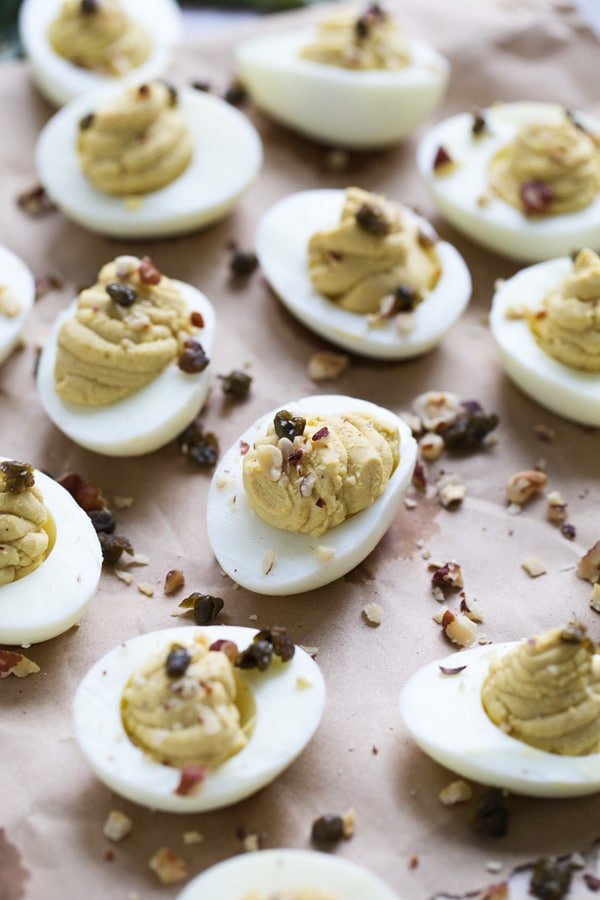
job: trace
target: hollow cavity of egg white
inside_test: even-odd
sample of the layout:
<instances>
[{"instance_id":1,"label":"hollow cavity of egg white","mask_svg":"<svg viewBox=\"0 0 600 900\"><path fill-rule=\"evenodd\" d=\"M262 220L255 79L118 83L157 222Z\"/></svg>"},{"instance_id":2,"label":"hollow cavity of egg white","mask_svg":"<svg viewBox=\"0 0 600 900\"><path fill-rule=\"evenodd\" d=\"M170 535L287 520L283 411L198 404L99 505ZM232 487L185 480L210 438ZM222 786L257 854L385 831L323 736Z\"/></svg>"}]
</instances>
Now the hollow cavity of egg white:
<instances>
[{"instance_id":1,"label":"hollow cavity of egg white","mask_svg":"<svg viewBox=\"0 0 600 900\"><path fill-rule=\"evenodd\" d=\"M54 323L40 358L37 377L37 387L41 402L48 416L60 430L80 446L108 456L125 457L150 453L170 442L191 422L204 405L210 385L211 365L199 374L186 374L179 369L175 359L151 382L126 398L104 407L89 407L65 402L56 394L54 373L56 361L58 335L63 322L75 315L77 307L76 300ZM190 285L174 280L174 284L179 289L191 312L196 311L202 315L205 325L191 336L201 342L207 355L211 356L214 340L216 319L213 307L205 295Z\"/></svg>"},{"instance_id":2,"label":"hollow cavity of egg white","mask_svg":"<svg viewBox=\"0 0 600 900\"><path fill-rule=\"evenodd\" d=\"M490 328L506 372L518 387L544 407L568 419L590 426L600 427L600 373L578 370L555 359L538 344L525 318L511 318L512 311L524 308L540 309L543 300L551 291L556 290L562 281L572 270L573 263L570 258L559 258L523 269L498 287L493 300L490 318Z\"/></svg>"},{"instance_id":3,"label":"hollow cavity of egg white","mask_svg":"<svg viewBox=\"0 0 600 900\"><path fill-rule=\"evenodd\" d=\"M274 119L308 137L338 147L365 149L382 147L396 143L410 133L438 107L445 93L450 69L448 62L427 43L409 38L410 65L398 70L369 70L353 71L300 58L301 48L315 40L316 30L308 28L276 32L251 38L241 43L236 50L236 60L239 73L257 105Z\"/></svg>"},{"instance_id":4,"label":"hollow cavity of egg white","mask_svg":"<svg viewBox=\"0 0 600 900\"><path fill-rule=\"evenodd\" d=\"M15 316L7 316L0 313L0 365L5 361L17 345L26 325L26 321L34 302L35 294L35 283L33 275L21 259L5 247L0 245L0 287L6 288L11 299L19 305L19 310Z\"/></svg>"},{"instance_id":5,"label":"hollow cavity of egg white","mask_svg":"<svg viewBox=\"0 0 600 900\"><path fill-rule=\"evenodd\" d=\"M428 664L409 679L400 694L400 713L406 727L420 748L438 763L464 777L486 785L506 789L521 795L552 798L583 796L600 791L600 753L586 756L561 756L540 750L506 734L491 721L484 709L481 698L481 691L492 661L517 647L518 642L476 647ZM465 667L462 671L450 675L442 673L440 666L450 669Z\"/></svg>"},{"instance_id":6,"label":"hollow cavity of egg white","mask_svg":"<svg viewBox=\"0 0 600 900\"><path fill-rule=\"evenodd\" d=\"M247 894L256 891L259 896L270 895L275 891L295 891L316 888L333 892L348 900L399 900L398 895L387 886L380 878L366 869L346 859L325 853L305 850L279 849L240 855L212 867L191 881L178 896L178 900L204 900L217 897L221 900L240 900Z\"/></svg>"},{"instance_id":7,"label":"hollow cavity of egg white","mask_svg":"<svg viewBox=\"0 0 600 900\"><path fill-rule=\"evenodd\" d=\"M78 67L58 54L52 47L48 38L48 29L60 12L64 0L25 0L20 10L19 29L25 52L29 60L31 75L39 91L54 105L61 106L79 96L107 85L120 84L124 86L132 77L146 82L166 75L171 63L174 46L180 42L183 30L181 12L175 0L122 0L123 7L129 18L140 21L149 34L152 44L150 56L144 63L120 77L112 77Z\"/></svg>"},{"instance_id":8,"label":"hollow cavity of egg white","mask_svg":"<svg viewBox=\"0 0 600 900\"><path fill-rule=\"evenodd\" d=\"M151 656L160 651L166 654L173 643L190 643L199 632L206 634L210 643L222 639L234 641L241 651L250 644L257 629L232 626L185 626L140 635L113 649L94 665L81 682L74 700L74 722L76 738L89 765L102 782L121 796L152 809L182 813L196 813L231 805L258 791L272 781L294 761L311 739L321 719L325 702L325 684L318 666L305 651L298 647L291 662L274 666L264 673L249 669L239 672L252 694L256 709L256 720L247 745L239 752L208 773L197 791L184 796L174 793L180 781L180 770L157 762L131 741L123 726L121 708L123 690L134 672Z\"/></svg>"},{"instance_id":9,"label":"hollow cavity of egg white","mask_svg":"<svg viewBox=\"0 0 600 900\"><path fill-rule=\"evenodd\" d=\"M77 141L80 119L122 92L121 86L92 93L73 100L53 117L43 129L36 146L36 165L41 179L49 195L66 216L92 231L112 237L149 238L173 236L199 229L224 217L256 178L262 164L262 145L257 132L245 116L229 104L207 93L188 88L178 89L178 104L190 130L194 145L194 154L186 170L170 184L154 192L127 198L104 194L93 186L82 172L77 152Z\"/></svg>"},{"instance_id":10,"label":"hollow cavity of egg white","mask_svg":"<svg viewBox=\"0 0 600 900\"><path fill-rule=\"evenodd\" d=\"M495 154L514 140L521 125L529 121L560 121L564 115L564 107L549 103L520 102L499 104L482 111L490 131L474 137L472 133L473 116L467 112L443 120L428 131L417 149L417 165L432 197L444 218L476 243L516 260L532 262L550 259L570 253L585 246L597 247L600 243L600 193L589 206L576 212L540 217L529 217L492 193L488 179L488 166ZM447 172L435 173L433 164L440 145L444 147L457 165ZM577 112L578 120L593 133L600 134L600 119Z\"/></svg>"},{"instance_id":11,"label":"hollow cavity of egg white","mask_svg":"<svg viewBox=\"0 0 600 900\"><path fill-rule=\"evenodd\" d=\"M50 516L49 532L51 539L51 545L43 562L30 573L6 585L0 586L0 643L15 645L40 643L65 632L80 620L96 591L102 569L102 556L99 541L89 518L65 489L50 477L36 470L35 481L41 492Z\"/></svg>"},{"instance_id":12,"label":"hollow cavity of egg white","mask_svg":"<svg viewBox=\"0 0 600 900\"><path fill-rule=\"evenodd\" d=\"M370 329L368 316L346 310L315 291L309 276L308 242L313 233L335 227L339 222L344 202L345 192L337 190L313 190L291 195L278 202L262 218L257 233L256 248L262 271L284 306L307 327L338 346L367 357L389 359L411 358L423 354L439 343L467 306L472 290L470 274L462 257L452 245L440 240L434 245L442 270L440 279L414 311L415 325L407 334L401 334L391 320L380 327ZM405 214L410 221L416 222L426 235L434 234L428 222L407 209Z\"/></svg>"},{"instance_id":13,"label":"hollow cavity of egg white","mask_svg":"<svg viewBox=\"0 0 600 900\"><path fill-rule=\"evenodd\" d=\"M209 542L220 566L233 580L249 590L269 595L290 595L317 588L336 580L360 563L374 548L394 521L411 480L417 456L417 445L408 426L392 412L367 401L340 395L316 395L283 404L258 419L223 456L211 481L207 505L207 527ZM369 506L317 538L307 534L290 533L267 524L254 513L245 495L243 483L241 444L253 445L258 438L263 437L276 412L283 408L305 417L341 415L350 411L375 416L398 429L400 440L400 460L382 494ZM326 559L319 549L324 546L335 552Z\"/></svg>"}]
</instances>

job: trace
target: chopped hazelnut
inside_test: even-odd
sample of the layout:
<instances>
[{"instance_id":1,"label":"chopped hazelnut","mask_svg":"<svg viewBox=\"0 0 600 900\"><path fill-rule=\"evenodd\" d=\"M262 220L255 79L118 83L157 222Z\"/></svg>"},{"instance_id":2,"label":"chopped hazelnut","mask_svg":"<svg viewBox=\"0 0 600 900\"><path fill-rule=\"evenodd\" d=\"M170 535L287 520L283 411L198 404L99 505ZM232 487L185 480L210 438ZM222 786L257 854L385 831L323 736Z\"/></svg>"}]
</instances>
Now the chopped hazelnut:
<instances>
[{"instance_id":1,"label":"chopped hazelnut","mask_svg":"<svg viewBox=\"0 0 600 900\"><path fill-rule=\"evenodd\" d=\"M318 561L323 564L325 564L330 561L335 557L336 553L336 548L321 545L317 547L316 553Z\"/></svg>"},{"instance_id":2,"label":"chopped hazelnut","mask_svg":"<svg viewBox=\"0 0 600 900\"><path fill-rule=\"evenodd\" d=\"M457 562L448 562L440 566L435 563L430 563L429 568L433 570L431 580L432 586L441 588L442 591L454 590L463 588L464 584L461 567Z\"/></svg>"},{"instance_id":3,"label":"chopped hazelnut","mask_svg":"<svg viewBox=\"0 0 600 900\"><path fill-rule=\"evenodd\" d=\"M178 569L172 569L167 572L164 585L164 594L171 595L179 591L183 586L185 581L183 572Z\"/></svg>"},{"instance_id":4,"label":"chopped hazelnut","mask_svg":"<svg viewBox=\"0 0 600 900\"><path fill-rule=\"evenodd\" d=\"M536 557L527 557L521 564L522 568L533 578L539 577L547 572L546 566L541 560Z\"/></svg>"},{"instance_id":5,"label":"chopped hazelnut","mask_svg":"<svg viewBox=\"0 0 600 900\"><path fill-rule=\"evenodd\" d=\"M445 443L443 437L435 433L427 433L419 440L419 449L422 458L428 461L433 461L438 459L444 450Z\"/></svg>"},{"instance_id":6,"label":"chopped hazelnut","mask_svg":"<svg viewBox=\"0 0 600 900\"><path fill-rule=\"evenodd\" d=\"M310 379L316 382L336 380L347 368L349 364L349 357L345 354L337 353L329 351L324 351L315 354L311 357L308 363L308 374Z\"/></svg>"},{"instance_id":7,"label":"chopped hazelnut","mask_svg":"<svg viewBox=\"0 0 600 900\"><path fill-rule=\"evenodd\" d=\"M119 810L112 810L105 821L103 827L103 835L113 842L118 842L124 839L132 830L132 822L130 818Z\"/></svg>"},{"instance_id":8,"label":"chopped hazelnut","mask_svg":"<svg viewBox=\"0 0 600 900\"><path fill-rule=\"evenodd\" d=\"M566 521L567 513L567 505L563 500L559 492L557 491L553 491L547 495L547 520L554 524L561 524Z\"/></svg>"},{"instance_id":9,"label":"chopped hazelnut","mask_svg":"<svg viewBox=\"0 0 600 900\"><path fill-rule=\"evenodd\" d=\"M264 473L267 474L271 481L275 482L279 481L282 473L283 461L283 456L281 450L276 446L272 444L259 444L256 448L257 459L260 466Z\"/></svg>"},{"instance_id":10,"label":"chopped hazelnut","mask_svg":"<svg viewBox=\"0 0 600 900\"><path fill-rule=\"evenodd\" d=\"M183 880L189 877L189 872L187 864L183 858L168 848L164 847L158 850L152 857L149 862L150 869L155 873L162 884L172 884Z\"/></svg>"},{"instance_id":11,"label":"chopped hazelnut","mask_svg":"<svg viewBox=\"0 0 600 900\"><path fill-rule=\"evenodd\" d=\"M440 503L445 508L460 504L466 496L467 490L467 486L457 474L448 474L441 477L436 484L436 489Z\"/></svg>"},{"instance_id":12,"label":"chopped hazelnut","mask_svg":"<svg viewBox=\"0 0 600 900\"><path fill-rule=\"evenodd\" d=\"M472 797L472 789L466 781L461 779L452 782L445 786L440 792L438 796L441 803L446 806L450 806L469 801Z\"/></svg>"},{"instance_id":13,"label":"chopped hazelnut","mask_svg":"<svg viewBox=\"0 0 600 900\"><path fill-rule=\"evenodd\" d=\"M459 646L464 647L469 646L475 642L477 635L476 626L467 616L461 613L456 614L447 609L441 621L441 625L445 635L451 641Z\"/></svg>"},{"instance_id":14,"label":"chopped hazelnut","mask_svg":"<svg viewBox=\"0 0 600 900\"><path fill-rule=\"evenodd\" d=\"M197 831L193 830L194 831L188 831L183 833L183 840L184 844L188 845L192 845L202 843L205 839L203 834Z\"/></svg>"},{"instance_id":15,"label":"chopped hazelnut","mask_svg":"<svg viewBox=\"0 0 600 900\"><path fill-rule=\"evenodd\" d=\"M468 600L464 594L461 598L460 611L465 614L468 618L477 623L482 623L484 620L483 613L477 602L473 600Z\"/></svg>"},{"instance_id":16,"label":"chopped hazelnut","mask_svg":"<svg viewBox=\"0 0 600 900\"><path fill-rule=\"evenodd\" d=\"M342 836L348 841L355 833L356 821L356 814L354 809L350 808L347 812L342 815Z\"/></svg>"},{"instance_id":17,"label":"chopped hazelnut","mask_svg":"<svg viewBox=\"0 0 600 900\"><path fill-rule=\"evenodd\" d=\"M133 582L133 577L131 573L123 570L113 569L114 575L125 584L129 585Z\"/></svg>"},{"instance_id":18,"label":"chopped hazelnut","mask_svg":"<svg viewBox=\"0 0 600 900\"><path fill-rule=\"evenodd\" d=\"M374 627L380 626L383 616L383 609L380 604L373 602L369 602L363 608L362 613L363 617L368 624Z\"/></svg>"},{"instance_id":19,"label":"chopped hazelnut","mask_svg":"<svg viewBox=\"0 0 600 900\"><path fill-rule=\"evenodd\" d=\"M137 584L138 591L146 596L150 597L154 597L154 586L149 583L143 582Z\"/></svg>"},{"instance_id":20,"label":"chopped hazelnut","mask_svg":"<svg viewBox=\"0 0 600 900\"><path fill-rule=\"evenodd\" d=\"M435 431L438 427L449 425L455 422L462 409L460 398L455 394L450 392L428 391L415 398L413 402L413 411L419 418L426 430Z\"/></svg>"},{"instance_id":21,"label":"chopped hazelnut","mask_svg":"<svg viewBox=\"0 0 600 900\"><path fill-rule=\"evenodd\" d=\"M38 673L40 669L36 663L29 659L21 653L8 650L0 649L0 679L8 677L12 675L19 678L27 677L29 675Z\"/></svg>"},{"instance_id":22,"label":"chopped hazelnut","mask_svg":"<svg viewBox=\"0 0 600 900\"><path fill-rule=\"evenodd\" d=\"M399 415L411 430L412 434L416 436L423 432L423 426L419 417L419 416L409 411L404 411Z\"/></svg>"},{"instance_id":23,"label":"chopped hazelnut","mask_svg":"<svg viewBox=\"0 0 600 900\"><path fill-rule=\"evenodd\" d=\"M597 541L580 560L577 569L577 574L581 579L586 580L593 584L600 581L600 541Z\"/></svg>"},{"instance_id":24,"label":"chopped hazelnut","mask_svg":"<svg viewBox=\"0 0 600 900\"><path fill-rule=\"evenodd\" d=\"M526 470L514 474L509 480L506 487L506 496L509 503L516 503L522 505L526 503L535 495L539 494L547 484L547 476L542 472L534 470Z\"/></svg>"}]
</instances>

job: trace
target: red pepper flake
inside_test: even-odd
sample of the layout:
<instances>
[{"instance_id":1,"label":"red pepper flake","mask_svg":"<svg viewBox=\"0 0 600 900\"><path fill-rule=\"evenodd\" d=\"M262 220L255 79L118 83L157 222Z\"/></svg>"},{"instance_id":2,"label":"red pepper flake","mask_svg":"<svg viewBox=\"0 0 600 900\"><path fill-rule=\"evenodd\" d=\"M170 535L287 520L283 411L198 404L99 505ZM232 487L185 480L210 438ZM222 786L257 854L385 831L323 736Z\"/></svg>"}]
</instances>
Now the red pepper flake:
<instances>
[{"instance_id":1,"label":"red pepper flake","mask_svg":"<svg viewBox=\"0 0 600 900\"><path fill-rule=\"evenodd\" d=\"M455 675L461 672L466 669L466 665L461 666L457 667L447 667L440 665L439 668L442 673L449 676Z\"/></svg>"},{"instance_id":2,"label":"red pepper flake","mask_svg":"<svg viewBox=\"0 0 600 900\"><path fill-rule=\"evenodd\" d=\"M315 442L323 440L329 436L329 430L327 426L324 426L312 435L312 441Z\"/></svg>"},{"instance_id":3,"label":"red pepper flake","mask_svg":"<svg viewBox=\"0 0 600 900\"><path fill-rule=\"evenodd\" d=\"M250 444L242 440L240 440L240 455L245 456L248 452L250 448Z\"/></svg>"},{"instance_id":4,"label":"red pepper flake","mask_svg":"<svg viewBox=\"0 0 600 900\"><path fill-rule=\"evenodd\" d=\"M546 212L548 208L555 199L555 195L553 190L547 183L533 179L524 183L520 186L519 193L520 198L525 214L531 216L541 215Z\"/></svg>"},{"instance_id":5,"label":"red pepper flake","mask_svg":"<svg viewBox=\"0 0 600 900\"><path fill-rule=\"evenodd\" d=\"M161 274L154 265L150 257L146 256L141 261L138 272L142 284L156 285L160 283L162 276Z\"/></svg>"},{"instance_id":6,"label":"red pepper flake","mask_svg":"<svg viewBox=\"0 0 600 900\"><path fill-rule=\"evenodd\" d=\"M190 316L190 321L193 326L197 328L204 328L205 324L204 319L202 315L199 311L193 311Z\"/></svg>"},{"instance_id":7,"label":"red pepper flake","mask_svg":"<svg viewBox=\"0 0 600 900\"><path fill-rule=\"evenodd\" d=\"M180 796L187 796L195 791L196 787L204 781L208 770L205 767L197 765L187 765L181 770L180 781L174 793Z\"/></svg>"},{"instance_id":8,"label":"red pepper flake","mask_svg":"<svg viewBox=\"0 0 600 900\"><path fill-rule=\"evenodd\" d=\"M433 170L436 171L443 167L448 165L452 163L453 161L449 153L446 148L442 145L440 145L436 153L433 164Z\"/></svg>"},{"instance_id":9,"label":"red pepper flake","mask_svg":"<svg viewBox=\"0 0 600 900\"><path fill-rule=\"evenodd\" d=\"M414 855L410 857L409 864L409 869L413 870L416 869L419 865L419 859L418 855Z\"/></svg>"},{"instance_id":10,"label":"red pepper flake","mask_svg":"<svg viewBox=\"0 0 600 900\"><path fill-rule=\"evenodd\" d=\"M287 458L288 464L298 464L302 459L304 454L302 450L298 448L298 450L292 452Z\"/></svg>"},{"instance_id":11,"label":"red pepper flake","mask_svg":"<svg viewBox=\"0 0 600 900\"><path fill-rule=\"evenodd\" d=\"M115 852L111 849L106 849L104 852L104 857L105 861L110 862L114 861L115 856Z\"/></svg>"},{"instance_id":12,"label":"red pepper flake","mask_svg":"<svg viewBox=\"0 0 600 900\"><path fill-rule=\"evenodd\" d=\"M323 498L318 498L316 501L316 506L320 508L324 508L326 504Z\"/></svg>"}]
</instances>

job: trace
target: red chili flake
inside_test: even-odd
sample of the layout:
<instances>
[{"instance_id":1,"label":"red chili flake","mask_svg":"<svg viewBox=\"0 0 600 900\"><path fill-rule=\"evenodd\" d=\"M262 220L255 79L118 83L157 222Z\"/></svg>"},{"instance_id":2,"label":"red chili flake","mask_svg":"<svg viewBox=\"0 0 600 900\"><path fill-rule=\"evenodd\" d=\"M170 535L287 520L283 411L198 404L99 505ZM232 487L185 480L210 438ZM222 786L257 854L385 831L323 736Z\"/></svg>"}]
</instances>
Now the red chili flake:
<instances>
[{"instance_id":1,"label":"red chili flake","mask_svg":"<svg viewBox=\"0 0 600 900\"><path fill-rule=\"evenodd\" d=\"M440 145L437 150L436 155L434 159L433 166L434 172L441 168L453 162L452 158L446 148L442 145Z\"/></svg>"},{"instance_id":2,"label":"red chili flake","mask_svg":"<svg viewBox=\"0 0 600 900\"><path fill-rule=\"evenodd\" d=\"M597 877L590 873L584 873L582 877L588 889L592 892L596 892L600 891L600 878Z\"/></svg>"},{"instance_id":3,"label":"red chili flake","mask_svg":"<svg viewBox=\"0 0 600 900\"><path fill-rule=\"evenodd\" d=\"M519 193L520 198L525 214L531 216L540 215L547 211L550 204L554 201L555 197L553 189L544 182L533 179L524 183L520 186Z\"/></svg>"},{"instance_id":4,"label":"red chili flake","mask_svg":"<svg viewBox=\"0 0 600 900\"><path fill-rule=\"evenodd\" d=\"M138 93L139 97L143 97L144 98L149 96L150 94L150 86L147 84L143 84L138 87Z\"/></svg>"},{"instance_id":5,"label":"red chili flake","mask_svg":"<svg viewBox=\"0 0 600 900\"><path fill-rule=\"evenodd\" d=\"M186 796L195 791L196 786L202 783L205 779L207 772L205 767L197 765L187 765L181 770L180 781L174 793L181 796Z\"/></svg>"},{"instance_id":6,"label":"red chili flake","mask_svg":"<svg viewBox=\"0 0 600 900\"><path fill-rule=\"evenodd\" d=\"M317 507L322 508L324 508L326 504L325 505L325 501L321 498L316 499L316 503Z\"/></svg>"},{"instance_id":7,"label":"red chili flake","mask_svg":"<svg viewBox=\"0 0 600 900\"><path fill-rule=\"evenodd\" d=\"M441 672L445 675L449 675L450 676L458 674L466 669L466 665L461 666L457 667L447 667L440 665L439 668Z\"/></svg>"},{"instance_id":8,"label":"red chili flake","mask_svg":"<svg viewBox=\"0 0 600 900\"><path fill-rule=\"evenodd\" d=\"M144 284L156 285L160 283L162 277L161 273L157 270L149 256L145 256L141 261L138 272L139 272L140 281Z\"/></svg>"},{"instance_id":9,"label":"red chili flake","mask_svg":"<svg viewBox=\"0 0 600 900\"><path fill-rule=\"evenodd\" d=\"M297 450L292 452L287 458L288 464L298 464L302 459L304 455L302 449Z\"/></svg>"},{"instance_id":10,"label":"red chili flake","mask_svg":"<svg viewBox=\"0 0 600 900\"><path fill-rule=\"evenodd\" d=\"M197 328L204 328L205 324L204 319L202 315L199 311L193 311L190 316L190 320L192 325Z\"/></svg>"},{"instance_id":11,"label":"red chili flake","mask_svg":"<svg viewBox=\"0 0 600 900\"><path fill-rule=\"evenodd\" d=\"M416 869L419 865L419 857L416 855L412 855L409 861L409 868L412 870Z\"/></svg>"},{"instance_id":12,"label":"red chili flake","mask_svg":"<svg viewBox=\"0 0 600 900\"><path fill-rule=\"evenodd\" d=\"M248 452L250 448L250 444L242 440L240 440L240 455L245 456Z\"/></svg>"},{"instance_id":13,"label":"red chili flake","mask_svg":"<svg viewBox=\"0 0 600 900\"><path fill-rule=\"evenodd\" d=\"M108 849L104 851L104 858L107 862L111 862L115 859L115 854L113 850L112 849Z\"/></svg>"},{"instance_id":14,"label":"red chili flake","mask_svg":"<svg viewBox=\"0 0 600 900\"><path fill-rule=\"evenodd\" d=\"M327 438L329 434L329 430L326 425L313 434L312 439L313 442L319 441Z\"/></svg>"}]
</instances>

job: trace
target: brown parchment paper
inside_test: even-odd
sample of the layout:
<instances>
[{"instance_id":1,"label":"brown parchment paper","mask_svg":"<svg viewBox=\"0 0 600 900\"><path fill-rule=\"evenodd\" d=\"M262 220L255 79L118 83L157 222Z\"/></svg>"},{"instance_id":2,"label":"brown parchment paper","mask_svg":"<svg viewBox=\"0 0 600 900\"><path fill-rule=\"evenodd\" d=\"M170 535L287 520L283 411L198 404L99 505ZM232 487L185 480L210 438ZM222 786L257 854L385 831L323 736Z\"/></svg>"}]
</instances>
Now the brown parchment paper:
<instances>
[{"instance_id":1,"label":"brown parchment paper","mask_svg":"<svg viewBox=\"0 0 600 900\"><path fill-rule=\"evenodd\" d=\"M32 221L14 206L17 193L35 183L34 141L50 111L31 86L24 62L0 69L0 241L22 256L37 276L60 273L66 286L37 302L25 346L0 371L0 454L28 459L55 474L74 469L103 487L107 496L134 496L134 507L119 514L120 528L151 561L134 575L157 585L152 600L105 573L96 599L78 629L28 651L42 672L25 680L5 679L0 691L0 899L174 898L179 888L161 888L146 863L163 844L184 855L193 874L242 850L236 828L262 834L264 847L306 847L312 820L323 812L357 809L357 834L336 851L378 872L405 898L423 900L439 892L458 892L502 879L483 869L489 858L510 865L539 854L570 851L587 845L600 831L598 797L557 802L512 797L509 835L498 841L476 837L470 824L475 802L445 809L436 796L452 776L416 750L398 719L399 688L417 668L451 649L430 617L437 611L418 540L438 559L457 559L463 567L467 594L478 599L486 617L480 631L499 641L516 639L578 615L600 639L600 623L588 604L591 587L577 579L572 568L579 555L600 537L599 435L552 416L520 393L501 371L485 322L495 278L511 275L518 267L475 246L438 221L420 183L413 160L418 135L392 151L353 157L347 171L333 174L324 164L325 151L252 114L265 141L265 171L229 220L203 233L147 246L90 235L58 214ZM112 460L85 452L66 439L47 420L36 397L32 373L36 345L80 284L90 283L101 264L118 253L149 251L162 271L199 286L213 300L218 318L214 373L249 362L254 379L250 400L238 406L224 404L216 379L205 418L225 449L262 411L317 389L305 375L308 357L327 345L286 314L258 274L239 290L228 283L226 241L232 237L251 247L258 217L285 193L314 186L344 187L354 183L418 205L465 256L476 286L470 309L441 346L423 358L407 363L379 364L355 358L334 389L402 411L416 394L430 388L451 389L498 412L502 420L497 447L485 453L433 466L459 472L468 483L469 494L460 511L450 514L429 498L401 514L372 556L341 581L306 595L270 599L238 590L221 574L207 546L203 511L210 477L184 461L172 445L144 459ZM92 663L117 643L139 633L178 624L170 615L178 602L162 595L163 576L172 566L184 569L188 588L223 596L227 623L285 624L297 642L317 646L328 689L328 704L321 728L301 758L267 790L232 808L191 818L153 813L114 797L89 771L74 742L70 708L76 685ZM440 116L500 99L544 99L598 111L598 42L566 4L464 0L404 0L399 11L409 31L432 40L453 62L450 92ZM545 521L543 501L532 504L519 518L506 516L503 485L509 475L541 458L546 457L550 483L566 497L578 538L571 544ZM230 80L234 40L263 27L283 27L318 12L259 20L241 32L182 49L175 74L181 82L208 77L221 88ZM111 848L102 835L102 822L112 808L125 810L135 822L132 836ZM360 618L364 602L376 599L384 609L383 625L372 630ZM532 581L519 566L532 553L546 561L549 573ZM539 422L556 429L556 441L542 445L533 432ZM190 829L202 832L205 843L185 847L181 835Z\"/></svg>"}]
</instances>

